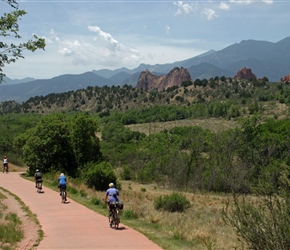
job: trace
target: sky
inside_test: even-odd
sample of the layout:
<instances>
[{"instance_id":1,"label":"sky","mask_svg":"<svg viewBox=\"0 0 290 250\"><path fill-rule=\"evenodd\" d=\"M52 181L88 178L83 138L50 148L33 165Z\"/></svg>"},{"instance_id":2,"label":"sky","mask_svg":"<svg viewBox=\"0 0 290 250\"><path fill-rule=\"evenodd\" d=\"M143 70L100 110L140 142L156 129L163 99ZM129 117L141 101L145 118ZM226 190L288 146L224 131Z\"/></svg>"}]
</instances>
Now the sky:
<instances>
[{"instance_id":1,"label":"sky","mask_svg":"<svg viewBox=\"0 0 290 250\"><path fill-rule=\"evenodd\" d=\"M235 43L239 43L243 40L252 40L267 41L275 43L290 36L290 0L212 0L190 1L146 0L21 0L18 7L28 13L18 22L21 39L0 36L0 41L7 41L17 44L31 39L34 34L46 39L46 49L34 52L24 51L24 59L20 59L15 63L5 65L2 69L4 74L11 79L22 79L26 77L31 77L37 79L46 79L65 74L80 74L94 70L107 69L113 70L124 67L134 69L142 63L153 65L171 63L191 58L211 50L220 50ZM8 4L0 0L0 16L9 11Z\"/></svg>"}]
</instances>

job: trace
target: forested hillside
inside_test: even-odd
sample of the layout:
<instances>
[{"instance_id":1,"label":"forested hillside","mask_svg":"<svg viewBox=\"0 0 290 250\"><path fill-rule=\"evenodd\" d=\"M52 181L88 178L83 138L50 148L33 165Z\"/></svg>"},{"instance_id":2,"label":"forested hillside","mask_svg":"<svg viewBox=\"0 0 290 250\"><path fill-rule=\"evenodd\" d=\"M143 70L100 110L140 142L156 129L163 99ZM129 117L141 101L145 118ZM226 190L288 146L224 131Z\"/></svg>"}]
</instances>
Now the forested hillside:
<instances>
[{"instance_id":1,"label":"forested hillside","mask_svg":"<svg viewBox=\"0 0 290 250\"><path fill-rule=\"evenodd\" d=\"M207 80L200 80L198 79L193 82L183 82L181 87L172 87L162 91L137 89L127 85L121 86L89 87L84 90L72 91L60 94L52 94L45 96L36 96L21 104L12 101L0 103L0 113L37 113L44 114L54 112L67 112L82 111L103 116L122 111L125 117L130 117L129 119L123 118L123 124L138 123L147 121L159 121L178 120L188 118L203 118L214 117L235 118L240 116L249 115L259 112L261 114L275 118L288 116L289 113L288 106L290 102L290 86L288 82L284 83L274 83L268 82L266 78L261 80L240 80L222 77L217 77ZM137 119L135 114L139 114L142 109L142 114L146 113L147 117Z\"/></svg>"}]
</instances>

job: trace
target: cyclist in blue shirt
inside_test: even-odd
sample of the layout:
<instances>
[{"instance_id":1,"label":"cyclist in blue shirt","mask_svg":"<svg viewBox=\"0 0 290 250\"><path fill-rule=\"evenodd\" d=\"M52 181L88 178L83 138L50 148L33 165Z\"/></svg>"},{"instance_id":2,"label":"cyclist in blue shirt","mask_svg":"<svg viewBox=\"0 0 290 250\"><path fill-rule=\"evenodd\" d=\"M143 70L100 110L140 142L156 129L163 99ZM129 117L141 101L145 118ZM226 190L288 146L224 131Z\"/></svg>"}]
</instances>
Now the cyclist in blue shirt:
<instances>
[{"instance_id":1,"label":"cyclist in blue shirt","mask_svg":"<svg viewBox=\"0 0 290 250\"><path fill-rule=\"evenodd\" d=\"M105 198L105 202L109 203L114 202L119 202L119 193L118 189L115 188L113 183L110 183L109 185L109 189L107 189Z\"/></svg>"},{"instance_id":2,"label":"cyclist in blue shirt","mask_svg":"<svg viewBox=\"0 0 290 250\"><path fill-rule=\"evenodd\" d=\"M109 189L107 189L105 199L105 201L107 205L109 212L109 216L111 216L111 214L110 203L115 202L119 202L119 193L118 189L116 189L113 183L110 183L109 185Z\"/></svg>"},{"instance_id":3,"label":"cyclist in blue shirt","mask_svg":"<svg viewBox=\"0 0 290 250\"><path fill-rule=\"evenodd\" d=\"M63 173L61 173L58 179L58 186L60 190L60 196L61 194L61 188L63 187L65 191L66 189L67 182L66 177ZM67 200L66 198L68 197L65 197L65 201ZM66 196L66 191L65 194Z\"/></svg>"}]
</instances>

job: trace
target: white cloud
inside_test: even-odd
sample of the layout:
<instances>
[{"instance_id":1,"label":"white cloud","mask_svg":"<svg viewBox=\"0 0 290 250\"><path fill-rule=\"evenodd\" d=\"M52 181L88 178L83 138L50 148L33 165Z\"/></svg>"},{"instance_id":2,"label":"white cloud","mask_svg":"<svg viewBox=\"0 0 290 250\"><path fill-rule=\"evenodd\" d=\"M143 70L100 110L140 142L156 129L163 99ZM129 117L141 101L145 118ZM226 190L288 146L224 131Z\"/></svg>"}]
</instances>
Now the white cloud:
<instances>
[{"instance_id":1,"label":"white cloud","mask_svg":"<svg viewBox=\"0 0 290 250\"><path fill-rule=\"evenodd\" d=\"M228 2L232 3L243 4L249 4L254 1L250 0L231 0Z\"/></svg>"},{"instance_id":2,"label":"white cloud","mask_svg":"<svg viewBox=\"0 0 290 250\"><path fill-rule=\"evenodd\" d=\"M48 38L48 41L51 42L53 42L49 39L51 38L56 41L59 41L59 37L58 39L57 35L53 29L51 29L50 32L50 38Z\"/></svg>"},{"instance_id":3,"label":"white cloud","mask_svg":"<svg viewBox=\"0 0 290 250\"><path fill-rule=\"evenodd\" d=\"M95 26L89 26L88 28L89 30L94 32L97 33L97 34L100 38L105 40L110 46L111 44L111 48L116 49L116 50L121 49L119 48L123 46L116 40L111 36L111 34L104 32L99 28L101 27Z\"/></svg>"},{"instance_id":4,"label":"white cloud","mask_svg":"<svg viewBox=\"0 0 290 250\"><path fill-rule=\"evenodd\" d=\"M253 3L266 4L271 4L275 1L273 0L235 0L221 1L219 2L210 0L208 1L184 2L182 1L174 2L175 3L173 4L177 6L177 10L175 14L176 15L185 15L194 14L196 15L201 14L205 15L207 20L211 20L217 17L216 11L217 9L224 10L229 10L231 4L242 5L248 5Z\"/></svg>"},{"instance_id":5,"label":"white cloud","mask_svg":"<svg viewBox=\"0 0 290 250\"><path fill-rule=\"evenodd\" d=\"M212 8L204 7L203 7L197 3L199 2L191 3L185 3L182 1L174 2L174 3L178 8L177 13L176 11L175 15L179 15L183 14L187 15L192 13L197 14L203 14L205 15L207 20L211 20L216 17L218 16Z\"/></svg>"},{"instance_id":6,"label":"white cloud","mask_svg":"<svg viewBox=\"0 0 290 250\"><path fill-rule=\"evenodd\" d=\"M125 65L129 67L135 65L141 61L142 57L136 49L128 47L124 45L117 40L110 34L101 30L101 28L97 26L88 26L88 30L96 34L95 37L86 36L88 37L82 39L79 35L77 40L72 38L68 39L60 38L52 29L50 32L50 36L48 40L52 47L53 44L58 46L57 52L60 55L67 58L66 60L70 60L74 65L80 65L101 64L110 67L117 67Z\"/></svg>"},{"instance_id":7,"label":"white cloud","mask_svg":"<svg viewBox=\"0 0 290 250\"><path fill-rule=\"evenodd\" d=\"M183 1L177 1L179 2L174 2L175 5L177 5L178 9L175 15L188 14L192 13L196 13L196 11L197 3L195 6L192 2L191 4L189 3L183 3Z\"/></svg>"},{"instance_id":8,"label":"white cloud","mask_svg":"<svg viewBox=\"0 0 290 250\"><path fill-rule=\"evenodd\" d=\"M205 8L203 12L206 16L207 18L207 20L211 20L216 17L218 17L214 10L209 8Z\"/></svg>"},{"instance_id":9,"label":"white cloud","mask_svg":"<svg viewBox=\"0 0 290 250\"><path fill-rule=\"evenodd\" d=\"M275 1L273 0L229 0L230 3L244 4L259 3L259 2L267 4L271 4Z\"/></svg>"},{"instance_id":10,"label":"white cloud","mask_svg":"<svg viewBox=\"0 0 290 250\"><path fill-rule=\"evenodd\" d=\"M165 27L166 31L166 34L169 34L170 30L170 26L166 25Z\"/></svg>"},{"instance_id":11,"label":"white cloud","mask_svg":"<svg viewBox=\"0 0 290 250\"><path fill-rule=\"evenodd\" d=\"M65 48L60 48L58 51L59 53L65 56L68 56L74 54L73 51L69 50L71 49Z\"/></svg>"},{"instance_id":12,"label":"white cloud","mask_svg":"<svg viewBox=\"0 0 290 250\"><path fill-rule=\"evenodd\" d=\"M100 54L104 57L102 62L105 62L117 65L122 63L129 64L135 64L141 60L141 57L139 53L136 49L133 49L125 46L121 43L115 39L114 39L112 35L101 30L100 27L96 26L90 26L87 28L91 31L95 32L98 36L95 40L99 46L101 44L105 45L105 47L102 47L101 52Z\"/></svg>"},{"instance_id":13,"label":"white cloud","mask_svg":"<svg viewBox=\"0 0 290 250\"><path fill-rule=\"evenodd\" d=\"M273 4L273 0L263 0L261 1L267 4Z\"/></svg>"},{"instance_id":14,"label":"white cloud","mask_svg":"<svg viewBox=\"0 0 290 250\"><path fill-rule=\"evenodd\" d=\"M225 10L229 10L229 8L230 8L228 4L224 2L220 2L219 7L219 9Z\"/></svg>"}]
</instances>

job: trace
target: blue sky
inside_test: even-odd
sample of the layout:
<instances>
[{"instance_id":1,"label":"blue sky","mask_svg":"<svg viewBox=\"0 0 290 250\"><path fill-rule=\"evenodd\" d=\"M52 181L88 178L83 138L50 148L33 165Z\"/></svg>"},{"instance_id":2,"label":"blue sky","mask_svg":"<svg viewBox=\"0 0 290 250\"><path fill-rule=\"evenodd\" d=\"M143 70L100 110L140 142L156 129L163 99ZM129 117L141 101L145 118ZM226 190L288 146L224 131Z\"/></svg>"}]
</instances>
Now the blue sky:
<instances>
[{"instance_id":1,"label":"blue sky","mask_svg":"<svg viewBox=\"0 0 290 250\"><path fill-rule=\"evenodd\" d=\"M18 0L20 8L28 12L19 23L20 31L23 41L27 40L35 34L46 39L47 45L45 51L24 53L25 59L20 59L16 63L7 65L3 68L4 72L9 78L18 79L29 77L40 79L45 79L64 74L78 74L94 70L105 69L114 69L125 67L132 69L137 67L142 63L154 65L181 61L196 56L212 49L220 50L232 44L250 39L273 42L277 42L284 38L289 36L290 18L289 12L290 6L290 0L235 0L171 1L145 0L141 1L133 0L121 1L99 0L57 0L53 1L47 0ZM0 15L2 16L7 8L4 2L0 0ZM10 40L17 43L21 40Z\"/></svg>"}]
</instances>

